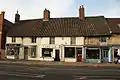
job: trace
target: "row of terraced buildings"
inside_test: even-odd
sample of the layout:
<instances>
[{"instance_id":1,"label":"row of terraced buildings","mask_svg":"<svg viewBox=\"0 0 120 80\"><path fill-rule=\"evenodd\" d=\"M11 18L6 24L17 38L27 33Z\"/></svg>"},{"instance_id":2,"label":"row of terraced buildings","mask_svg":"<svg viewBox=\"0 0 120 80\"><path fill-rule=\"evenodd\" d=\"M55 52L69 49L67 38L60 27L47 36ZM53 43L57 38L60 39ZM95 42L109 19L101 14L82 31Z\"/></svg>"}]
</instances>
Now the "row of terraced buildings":
<instances>
[{"instance_id":1,"label":"row of terraced buildings","mask_svg":"<svg viewBox=\"0 0 120 80\"><path fill-rule=\"evenodd\" d=\"M4 18L4 16L5 12L1 12L0 17L0 53L0 58L3 59L12 59L29 60L50 61L56 61L71 62L100 63L113 62L119 57L120 53L120 18L106 18L103 16L92 16L86 17L85 14L84 10L84 6L80 6L79 11L79 16L77 17L71 17L55 18L51 18L50 15L50 11L46 9L43 12L43 18L35 19L24 20L20 20L20 14L17 12L15 15L15 23L13 23Z\"/></svg>"}]
</instances>

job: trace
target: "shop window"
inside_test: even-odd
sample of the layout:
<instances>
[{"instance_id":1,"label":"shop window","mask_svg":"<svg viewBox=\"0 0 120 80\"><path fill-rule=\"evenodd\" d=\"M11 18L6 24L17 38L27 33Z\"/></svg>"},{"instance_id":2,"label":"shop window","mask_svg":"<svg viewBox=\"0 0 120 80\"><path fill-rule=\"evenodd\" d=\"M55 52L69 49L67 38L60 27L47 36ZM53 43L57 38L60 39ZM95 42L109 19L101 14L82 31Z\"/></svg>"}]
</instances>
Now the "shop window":
<instances>
[{"instance_id":1,"label":"shop window","mask_svg":"<svg viewBox=\"0 0 120 80\"><path fill-rule=\"evenodd\" d=\"M75 58L75 48L71 47L65 47L65 57L70 58Z\"/></svg>"},{"instance_id":2,"label":"shop window","mask_svg":"<svg viewBox=\"0 0 120 80\"><path fill-rule=\"evenodd\" d=\"M16 42L16 38L14 37L12 37L12 42Z\"/></svg>"},{"instance_id":3,"label":"shop window","mask_svg":"<svg viewBox=\"0 0 120 80\"><path fill-rule=\"evenodd\" d=\"M50 44L55 44L55 37L50 37Z\"/></svg>"},{"instance_id":4,"label":"shop window","mask_svg":"<svg viewBox=\"0 0 120 80\"><path fill-rule=\"evenodd\" d=\"M45 57L51 57L52 53L53 53L53 49L51 48L42 48L42 56Z\"/></svg>"},{"instance_id":5,"label":"shop window","mask_svg":"<svg viewBox=\"0 0 120 80\"><path fill-rule=\"evenodd\" d=\"M89 48L91 49L87 49L86 52L86 58L89 59L99 59L99 49L97 48Z\"/></svg>"},{"instance_id":6,"label":"shop window","mask_svg":"<svg viewBox=\"0 0 120 80\"><path fill-rule=\"evenodd\" d=\"M76 37L71 37L71 44L74 44L72 45L76 44Z\"/></svg>"},{"instance_id":7,"label":"shop window","mask_svg":"<svg viewBox=\"0 0 120 80\"><path fill-rule=\"evenodd\" d=\"M7 47L6 54L8 56L14 56L15 52L15 49L13 48Z\"/></svg>"},{"instance_id":8,"label":"shop window","mask_svg":"<svg viewBox=\"0 0 120 80\"><path fill-rule=\"evenodd\" d=\"M31 58L36 58L36 46L32 46L30 49L30 54Z\"/></svg>"},{"instance_id":9,"label":"shop window","mask_svg":"<svg viewBox=\"0 0 120 80\"><path fill-rule=\"evenodd\" d=\"M32 37L32 43L36 43L36 37Z\"/></svg>"}]
</instances>

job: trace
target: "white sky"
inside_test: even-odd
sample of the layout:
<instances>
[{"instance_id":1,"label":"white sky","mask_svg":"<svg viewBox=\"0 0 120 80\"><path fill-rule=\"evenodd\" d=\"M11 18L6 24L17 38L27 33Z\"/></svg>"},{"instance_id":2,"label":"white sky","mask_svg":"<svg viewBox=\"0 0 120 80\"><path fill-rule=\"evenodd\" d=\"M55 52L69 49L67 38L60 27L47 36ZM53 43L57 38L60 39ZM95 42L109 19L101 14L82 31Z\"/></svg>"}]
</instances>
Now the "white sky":
<instances>
[{"instance_id":1,"label":"white sky","mask_svg":"<svg viewBox=\"0 0 120 80\"><path fill-rule=\"evenodd\" d=\"M50 10L50 16L53 17L71 17L75 16L76 17L78 16L78 12L79 6L83 4L85 7L85 12L86 16L95 16L104 15L106 17L120 17L120 0L0 0L0 11L5 11L5 18L9 20L10 21L14 22L14 18L15 14L17 11L18 9L20 16L21 14L21 19L30 19L39 18L43 18L43 10L46 8Z\"/></svg>"}]
</instances>

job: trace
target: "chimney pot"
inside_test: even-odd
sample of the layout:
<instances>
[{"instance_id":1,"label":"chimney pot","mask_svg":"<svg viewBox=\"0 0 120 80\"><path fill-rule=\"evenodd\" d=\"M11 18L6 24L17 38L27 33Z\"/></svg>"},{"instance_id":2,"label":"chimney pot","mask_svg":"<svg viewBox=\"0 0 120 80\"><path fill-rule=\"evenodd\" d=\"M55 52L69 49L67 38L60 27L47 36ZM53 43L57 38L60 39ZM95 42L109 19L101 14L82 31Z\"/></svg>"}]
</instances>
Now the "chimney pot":
<instances>
[{"instance_id":1,"label":"chimney pot","mask_svg":"<svg viewBox=\"0 0 120 80\"><path fill-rule=\"evenodd\" d=\"M20 20L20 15L18 13L18 9L17 12L15 15L15 22L19 22Z\"/></svg>"}]
</instances>

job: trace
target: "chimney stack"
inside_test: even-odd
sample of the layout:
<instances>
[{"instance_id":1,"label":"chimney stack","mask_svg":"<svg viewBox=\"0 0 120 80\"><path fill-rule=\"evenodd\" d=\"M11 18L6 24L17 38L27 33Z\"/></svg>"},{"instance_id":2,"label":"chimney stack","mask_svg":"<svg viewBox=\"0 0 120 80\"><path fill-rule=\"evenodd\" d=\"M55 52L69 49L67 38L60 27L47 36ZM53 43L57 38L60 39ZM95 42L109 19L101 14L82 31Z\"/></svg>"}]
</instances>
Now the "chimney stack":
<instances>
[{"instance_id":1,"label":"chimney stack","mask_svg":"<svg viewBox=\"0 0 120 80\"><path fill-rule=\"evenodd\" d=\"M80 6L79 11L79 18L80 20L84 20L85 19L84 12L84 6L82 6L84 5Z\"/></svg>"},{"instance_id":2,"label":"chimney stack","mask_svg":"<svg viewBox=\"0 0 120 80\"><path fill-rule=\"evenodd\" d=\"M0 30L2 30L4 21L4 17L5 13L4 11L1 11L0 18Z\"/></svg>"},{"instance_id":3,"label":"chimney stack","mask_svg":"<svg viewBox=\"0 0 120 80\"><path fill-rule=\"evenodd\" d=\"M50 15L50 11L45 8L44 12L43 15L44 13L43 17L43 21L49 21Z\"/></svg>"},{"instance_id":4,"label":"chimney stack","mask_svg":"<svg viewBox=\"0 0 120 80\"><path fill-rule=\"evenodd\" d=\"M20 21L20 15L18 13L18 9L17 12L15 15L15 23Z\"/></svg>"}]
</instances>

